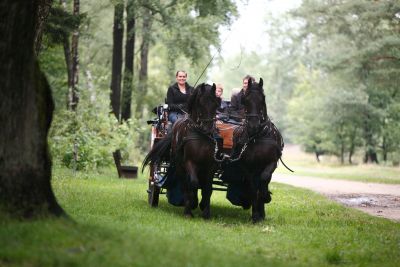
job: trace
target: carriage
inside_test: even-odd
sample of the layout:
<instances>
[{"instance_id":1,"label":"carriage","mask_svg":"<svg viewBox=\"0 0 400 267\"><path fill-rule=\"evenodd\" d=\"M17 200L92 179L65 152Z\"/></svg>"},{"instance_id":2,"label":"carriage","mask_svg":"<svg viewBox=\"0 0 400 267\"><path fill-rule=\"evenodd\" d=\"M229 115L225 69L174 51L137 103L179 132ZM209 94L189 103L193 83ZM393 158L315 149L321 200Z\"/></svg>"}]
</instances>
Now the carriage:
<instances>
[{"instance_id":1,"label":"carriage","mask_svg":"<svg viewBox=\"0 0 400 267\"><path fill-rule=\"evenodd\" d=\"M158 207L159 196L165 194L165 189L163 185L167 170L170 165L170 160L169 158L156 164L151 164L150 167L148 186L147 192L148 194L148 204L153 207ZM152 112L157 116L153 119L147 121L147 124L151 125L150 148L152 148L156 143L165 138L172 125L168 120L168 105L166 104L155 107ZM228 122L228 120L221 118L222 119L217 119L216 124L220 137L218 147L220 153L228 156L231 152L233 143L232 138L234 129L238 127L239 124L232 121ZM213 179L213 185L212 189L215 191L227 191L227 183L221 180L222 170L218 167L215 171Z\"/></svg>"},{"instance_id":2,"label":"carriage","mask_svg":"<svg viewBox=\"0 0 400 267\"><path fill-rule=\"evenodd\" d=\"M282 137L278 130L268 117L262 79L257 83L252 83L249 78L249 85L244 96L245 113L244 118L244 123L225 123L221 120L216 120L217 116L216 111L220 103L215 95L215 85L201 84L191 94L187 103L188 115L184 118L177 120L172 127L168 119L168 107L163 105L157 107L154 111L157 117L147 123L152 124L151 137L151 148L143 162L143 166L150 166L148 193L148 203L154 207L158 206L159 195L164 193L164 188L168 188L166 192L169 203L178 206L184 206L184 216L193 217L192 211L199 206L204 219L210 219L210 202L212 191L227 191L227 199L233 204L247 209L252 208L252 222L258 222L265 218L264 204L271 202L271 192L267 189L282 153L283 147ZM201 200L199 203L198 190L201 190ZM174 196L173 192L181 194L179 199L179 194Z\"/></svg>"}]
</instances>

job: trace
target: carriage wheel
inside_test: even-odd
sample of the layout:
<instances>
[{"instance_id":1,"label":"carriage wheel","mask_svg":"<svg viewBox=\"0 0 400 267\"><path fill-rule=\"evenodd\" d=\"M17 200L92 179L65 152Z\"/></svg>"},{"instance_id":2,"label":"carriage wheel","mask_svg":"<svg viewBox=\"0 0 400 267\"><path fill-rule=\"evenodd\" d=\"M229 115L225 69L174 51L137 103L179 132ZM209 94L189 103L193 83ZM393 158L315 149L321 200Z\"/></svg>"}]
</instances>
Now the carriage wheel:
<instances>
[{"instance_id":1,"label":"carriage wheel","mask_svg":"<svg viewBox=\"0 0 400 267\"><path fill-rule=\"evenodd\" d=\"M160 192L160 188L157 186L153 184L152 185L150 181L149 183L148 196L148 202L151 207L158 207L159 197Z\"/></svg>"},{"instance_id":2,"label":"carriage wheel","mask_svg":"<svg viewBox=\"0 0 400 267\"><path fill-rule=\"evenodd\" d=\"M154 166L151 166L150 171L150 177L149 184L147 192L148 192L148 202L151 207L158 207L159 197L160 193L160 189L159 187L155 185L154 180L155 170Z\"/></svg>"}]
</instances>

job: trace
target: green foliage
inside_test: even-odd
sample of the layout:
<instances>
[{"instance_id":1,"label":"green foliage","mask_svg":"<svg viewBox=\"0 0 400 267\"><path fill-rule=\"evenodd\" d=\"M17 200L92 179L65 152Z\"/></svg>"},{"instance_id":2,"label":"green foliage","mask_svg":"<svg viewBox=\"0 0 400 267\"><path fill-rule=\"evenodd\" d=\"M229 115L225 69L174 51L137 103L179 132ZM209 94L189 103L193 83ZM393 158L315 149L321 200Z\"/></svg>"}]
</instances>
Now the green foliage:
<instances>
[{"instance_id":1,"label":"green foliage","mask_svg":"<svg viewBox=\"0 0 400 267\"><path fill-rule=\"evenodd\" d=\"M339 156L344 161L344 150L349 152L349 160L356 149L363 149L366 154L381 152L381 158L386 162L390 157L392 161L398 161L398 155L392 152L400 149L398 130L394 130L386 122L391 121L390 125L399 123L388 118L391 114L392 106L400 101L398 90L400 62L399 37L395 32L399 30L400 20L398 14L399 4L389 1L376 1L372 3L364 0L352 1L333 1L329 2L316 0L304 1L301 7L294 13L301 22L302 26L298 35L306 53L302 57L303 64L321 72L324 78L319 81L315 86L329 88L330 94L315 95L316 98L322 98L319 112L327 114L326 118L316 123L322 126L323 132L327 132L325 140L321 140L321 144L326 147L329 152ZM314 139L309 135L302 135L303 140ZM324 126L325 119L330 123ZM306 101L301 105L307 105Z\"/></svg>"},{"instance_id":2,"label":"green foliage","mask_svg":"<svg viewBox=\"0 0 400 267\"><path fill-rule=\"evenodd\" d=\"M50 10L49 18L48 18L45 30L45 34L48 39L50 44L62 44L66 38L70 36L74 30L79 28L83 21L84 22L86 18L86 14L81 14L77 16L72 15L72 13L65 10L59 3L55 3Z\"/></svg>"},{"instance_id":3,"label":"green foliage","mask_svg":"<svg viewBox=\"0 0 400 267\"><path fill-rule=\"evenodd\" d=\"M77 112L65 110L59 111L54 118L50 134L50 146L52 155L54 160L65 166L79 170L84 169L92 169L113 164L112 152L120 148L125 160L128 159L135 162L139 161L139 152L137 146L138 135L139 129L135 126L138 122L131 120L120 125L115 117L106 109L100 109L93 106L89 108L84 106L84 103L81 102ZM75 152L77 160L74 159Z\"/></svg>"},{"instance_id":4,"label":"green foliage","mask_svg":"<svg viewBox=\"0 0 400 267\"><path fill-rule=\"evenodd\" d=\"M195 209L195 219L184 218L182 208L168 205L163 194L160 199L160 206L156 209L148 207L146 190L148 182L144 177L134 180L117 179L115 170L105 169L102 173L82 172L74 173L63 168L54 170L53 187L57 198L74 222L63 219L43 219L25 222L13 220L0 213L0 243L5 245L0 247L0 264L7 266L97 266L236 266L330 266L334 264L345 264L349 266L397 266L400 259L398 248L400 240L400 224L381 218L376 218L332 202L325 198L312 192L278 184L272 182L273 200L266 208L268 219L264 222L254 225L249 221L250 212L233 206L226 200L224 192L215 192L212 197L211 211L213 218L207 222L199 218L200 212Z\"/></svg>"},{"instance_id":5,"label":"green foliage","mask_svg":"<svg viewBox=\"0 0 400 267\"><path fill-rule=\"evenodd\" d=\"M63 50L61 46L57 45L49 45L47 39L45 38L42 43L43 50L41 52L39 56L39 61L41 70L45 73L50 85L52 91L53 99L55 103L56 109L62 108L66 108L66 98L68 90L67 78L66 65Z\"/></svg>"},{"instance_id":6,"label":"green foliage","mask_svg":"<svg viewBox=\"0 0 400 267\"><path fill-rule=\"evenodd\" d=\"M168 52L167 57L168 71L173 74L176 68L175 65L185 58L189 59L191 64L199 67L204 67L210 58L210 46L218 47L220 42L217 28L221 25L229 25L236 14L236 5L230 0L220 0L218 1L182 1L169 10L167 23L160 33L160 37ZM181 69L180 64L177 69Z\"/></svg>"}]
</instances>

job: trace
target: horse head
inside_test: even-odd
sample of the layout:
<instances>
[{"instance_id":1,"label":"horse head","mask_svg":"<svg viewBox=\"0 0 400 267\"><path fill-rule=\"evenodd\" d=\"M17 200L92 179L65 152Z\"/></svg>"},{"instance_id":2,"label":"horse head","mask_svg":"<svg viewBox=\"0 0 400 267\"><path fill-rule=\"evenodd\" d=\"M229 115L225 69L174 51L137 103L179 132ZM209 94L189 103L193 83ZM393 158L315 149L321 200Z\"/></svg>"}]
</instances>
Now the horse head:
<instances>
[{"instance_id":1,"label":"horse head","mask_svg":"<svg viewBox=\"0 0 400 267\"><path fill-rule=\"evenodd\" d=\"M263 80L264 79L260 78L259 83L251 81L251 79L248 80L248 87L245 93L244 98L245 113L247 129L249 135L251 136L257 133L260 129L267 118L267 112L266 108L265 97L263 87Z\"/></svg>"},{"instance_id":2,"label":"horse head","mask_svg":"<svg viewBox=\"0 0 400 267\"><path fill-rule=\"evenodd\" d=\"M188 111L190 119L194 122L197 128L204 133L209 134L213 133L216 111L219 105L218 99L215 94L216 86L214 82L212 86L208 84L202 83L194 90L188 101Z\"/></svg>"}]
</instances>

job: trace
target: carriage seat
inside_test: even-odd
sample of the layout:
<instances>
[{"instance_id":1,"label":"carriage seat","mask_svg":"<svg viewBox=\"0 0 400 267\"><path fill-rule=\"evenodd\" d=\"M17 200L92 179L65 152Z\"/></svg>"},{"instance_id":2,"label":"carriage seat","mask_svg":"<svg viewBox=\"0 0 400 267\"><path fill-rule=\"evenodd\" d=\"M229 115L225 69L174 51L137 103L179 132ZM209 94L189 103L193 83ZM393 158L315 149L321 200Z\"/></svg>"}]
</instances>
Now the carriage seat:
<instances>
[{"instance_id":1,"label":"carriage seat","mask_svg":"<svg viewBox=\"0 0 400 267\"><path fill-rule=\"evenodd\" d=\"M239 126L237 125L225 122L218 120L216 124L217 127L219 131L219 134L223 140L223 153L230 153L231 150L233 145L233 131Z\"/></svg>"}]
</instances>

